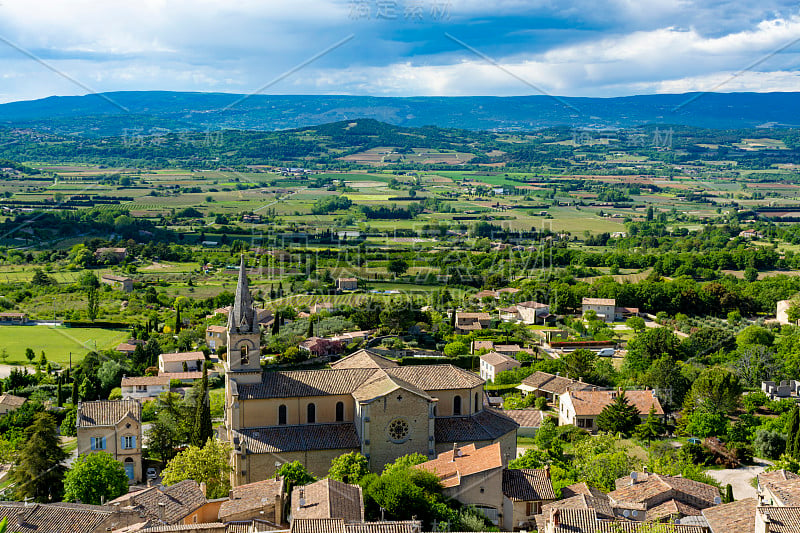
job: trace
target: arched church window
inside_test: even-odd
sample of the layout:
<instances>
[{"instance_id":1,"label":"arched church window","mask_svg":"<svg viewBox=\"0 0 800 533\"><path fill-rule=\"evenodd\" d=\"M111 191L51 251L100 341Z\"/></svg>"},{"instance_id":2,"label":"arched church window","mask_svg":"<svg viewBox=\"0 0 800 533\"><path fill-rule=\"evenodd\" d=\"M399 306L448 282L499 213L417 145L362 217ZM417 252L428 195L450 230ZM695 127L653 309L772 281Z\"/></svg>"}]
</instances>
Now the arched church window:
<instances>
[{"instance_id":1,"label":"arched church window","mask_svg":"<svg viewBox=\"0 0 800 533\"><path fill-rule=\"evenodd\" d=\"M337 423L338 422L340 422L344 421L344 403L340 401L336 403L336 414L335 414Z\"/></svg>"},{"instance_id":2,"label":"arched church window","mask_svg":"<svg viewBox=\"0 0 800 533\"><path fill-rule=\"evenodd\" d=\"M240 349L240 355L241 359L240 360L242 365L246 365L249 364L249 356L248 349L247 345L242 345Z\"/></svg>"},{"instance_id":3,"label":"arched church window","mask_svg":"<svg viewBox=\"0 0 800 533\"><path fill-rule=\"evenodd\" d=\"M278 409L278 424L281 425L286 425L287 423L287 409L286 405L280 405Z\"/></svg>"},{"instance_id":4,"label":"arched church window","mask_svg":"<svg viewBox=\"0 0 800 533\"><path fill-rule=\"evenodd\" d=\"M307 407L307 423L311 424L316 423L316 407L314 403L310 403Z\"/></svg>"},{"instance_id":5,"label":"arched church window","mask_svg":"<svg viewBox=\"0 0 800 533\"><path fill-rule=\"evenodd\" d=\"M457 395L454 397L453 406L453 414L456 415L461 415L462 409L462 400L461 396Z\"/></svg>"}]
</instances>

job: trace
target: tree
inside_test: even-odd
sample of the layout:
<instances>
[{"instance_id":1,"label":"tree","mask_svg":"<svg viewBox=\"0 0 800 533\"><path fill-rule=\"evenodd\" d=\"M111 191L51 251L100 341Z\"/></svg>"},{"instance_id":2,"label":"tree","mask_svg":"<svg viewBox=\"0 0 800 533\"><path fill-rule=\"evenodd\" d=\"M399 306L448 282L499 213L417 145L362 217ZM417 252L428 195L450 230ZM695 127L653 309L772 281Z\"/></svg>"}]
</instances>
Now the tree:
<instances>
[{"instance_id":1,"label":"tree","mask_svg":"<svg viewBox=\"0 0 800 533\"><path fill-rule=\"evenodd\" d=\"M787 441L786 448L786 453L795 459L798 455L798 450L796 448L797 435L800 434L800 407L795 406L790 413L787 429L786 437Z\"/></svg>"},{"instance_id":2,"label":"tree","mask_svg":"<svg viewBox=\"0 0 800 533\"><path fill-rule=\"evenodd\" d=\"M310 338L314 336L314 321L312 317L309 317L308 322L308 326L306 334L306 338Z\"/></svg>"},{"instance_id":3,"label":"tree","mask_svg":"<svg viewBox=\"0 0 800 533\"><path fill-rule=\"evenodd\" d=\"M678 338L672 331L666 328L661 327L657 328L649 328L637 334L628 344L628 350L624 359L624 370L635 373L645 372L656 359L666 356L672 358L678 358L681 352Z\"/></svg>"},{"instance_id":4,"label":"tree","mask_svg":"<svg viewBox=\"0 0 800 533\"><path fill-rule=\"evenodd\" d=\"M34 358L35 358L35 354L34 350L30 348L26 348L25 352L25 356L29 363L32 363Z\"/></svg>"},{"instance_id":5,"label":"tree","mask_svg":"<svg viewBox=\"0 0 800 533\"><path fill-rule=\"evenodd\" d=\"M749 266L744 270L743 276L745 280L750 283L757 281L758 277L758 270L753 267Z\"/></svg>"},{"instance_id":6,"label":"tree","mask_svg":"<svg viewBox=\"0 0 800 533\"><path fill-rule=\"evenodd\" d=\"M456 357L460 355L465 355L469 353L469 347L463 341L457 340L446 344L443 350L444 354L449 357Z\"/></svg>"},{"instance_id":7,"label":"tree","mask_svg":"<svg viewBox=\"0 0 800 533\"><path fill-rule=\"evenodd\" d=\"M775 337L773 333L765 328L757 325L751 325L740 332L736 337L736 343L740 348L753 345L772 346Z\"/></svg>"},{"instance_id":8,"label":"tree","mask_svg":"<svg viewBox=\"0 0 800 533\"><path fill-rule=\"evenodd\" d=\"M207 487L207 495L209 499L221 498L227 496L230 490L230 475L232 468L229 462L231 448L226 444L216 439L209 439L204 447L191 446L178 454L168 462L166 467L162 473L162 481L164 485L169 486L184 480L191 479L199 483L205 482Z\"/></svg>"},{"instance_id":9,"label":"tree","mask_svg":"<svg viewBox=\"0 0 800 533\"><path fill-rule=\"evenodd\" d=\"M654 389L665 411L670 411L683 403L684 396L690 387L689 381L684 377L678 364L671 358L666 356L658 359L654 362L643 377L641 383Z\"/></svg>"},{"instance_id":10,"label":"tree","mask_svg":"<svg viewBox=\"0 0 800 533\"><path fill-rule=\"evenodd\" d=\"M182 443L177 429L178 423L170 413L165 411L159 413L157 418L151 424L146 433L148 440L148 448L150 453L160 458L162 461L167 462L176 455L175 448Z\"/></svg>"},{"instance_id":11,"label":"tree","mask_svg":"<svg viewBox=\"0 0 800 533\"><path fill-rule=\"evenodd\" d=\"M647 418L644 423L637 426L635 432L635 436L639 439L648 442L648 443L662 435L665 431L660 419L656 414L655 406L651 406Z\"/></svg>"},{"instance_id":12,"label":"tree","mask_svg":"<svg viewBox=\"0 0 800 533\"><path fill-rule=\"evenodd\" d=\"M66 459L67 455L61 447L56 427L56 422L53 416L47 413L41 412L36 415L34 422L26 431L26 441L18 455L16 463L9 472L9 477L14 486L13 492L16 499L30 498L37 502L60 501L63 490L63 481L65 468L61 463Z\"/></svg>"},{"instance_id":13,"label":"tree","mask_svg":"<svg viewBox=\"0 0 800 533\"><path fill-rule=\"evenodd\" d=\"M44 286L51 285L53 282L52 278L51 278L40 269L36 268L33 276L31 282L31 284L39 286Z\"/></svg>"},{"instance_id":14,"label":"tree","mask_svg":"<svg viewBox=\"0 0 800 533\"><path fill-rule=\"evenodd\" d=\"M373 474L364 478L362 482L365 504L365 513L370 520L378 520L382 516L388 520L406 520L414 516L428 524L432 524L434 520L438 522L451 522L457 520L457 514L446 504L441 492L441 485L437 476L432 473L417 468L394 468L378 476Z\"/></svg>"},{"instance_id":15,"label":"tree","mask_svg":"<svg viewBox=\"0 0 800 533\"><path fill-rule=\"evenodd\" d=\"M738 376L746 386L753 387L758 387L762 381L770 378L778 373L779 365L775 359L775 355L770 349L763 345L757 344L752 344L741 348L738 352L738 357L734 363L734 368Z\"/></svg>"},{"instance_id":16,"label":"tree","mask_svg":"<svg viewBox=\"0 0 800 533\"><path fill-rule=\"evenodd\" d=\"M725 494L723 499L723 503L731 503L735 501L733 493L733 489L731 484L727 484L725 488Z\"/></svg>"},{"instance_id":17,"label":"tree","mask_svg":"<svg viewBox=\"0 0 800 533\"><path fill-rule=\"evenodd\" d=\"M77 380L73 378L72 388L71 395L71 401L73 406L77 406L77 404L79 400L79 393Z\"/></svg>"},{"instance_id":18,"label":"tree","mask_svg":"<svg viewBox=\"0 0 800 533\"><path fill-rule=\"evenodd\" d=\"M196 401L196 407L194 415L194 423L190 441L194 446L203 446L213 435L212 419L210 409L210 403L208 391L208 378L206 365L203 363L203 376L201 382L200 391Z\"/></svg>"},{"instance_id":19,"label":"tree","mask_svg":"<svg viewBox=\"0 0 800 533\"><path fill-rule=\"evenodd\" d=\"M73 437L77 436L76 430L77 412L77 408L73 407L72 409L67 410L63 420L62 421L60 429L62 436Z\"/></svg>"},{"instance_id":20,"label":"tree","mask_svg":"<svg viewBox=\"0 0 800 533\"><path fill-rule=\"evenodd\" d=\"M359 482L362 478L370 473L368 458L358 452L351 452L339 456L331 461L331 466L328 473L329 478L346 483L355 484Z\"/></svg>"},{"instance_id":21,"label":"tree","mask_svg":"<svg viewBox=\"0 0 800 533\"><path fill-rule=\"evenodd\" d=\"M704 370L694 382L691 389L691 396L696 405L704 407L712 412L729 413L735 410L738 406L742 391L741 384L738 377L728 369L720 367L713 367Z\"/></svg>"},{"instance_id":22,"label":"tree","mask_svg":"<svg viewBox=\"0 0 800 533\"><path fill-rule=\"evenodd\" d=\"M595 372L595 366L597 359L596 353L587 349L578 349L569 353L562 357L564 361L564 367L567 377L574 379L584 379L592 383Z\"/></svg>"},{"instance_id":23,"label":"tree","mask_svg":"<svg viewBox=\"0 0 800 533\"><path fill-rule=\"evenodd\" d=\"M711 436L717 436L726 434L727 424L727 419L723 414L709 411L705 409L698 409L686 416L687 421L685 432L691 435L703 438Z\"/></svg>"},{"instance_id":24,"label":"tree","mask_svg":"<svg viewBox=\"0 0 800 533\"><path fill-rule=\"evenodd\" d=\"M627 327L634 331L636 333L643 331L646 327L646 323L644 319L637 316L627 318L626 323Z\"/></svg>"},{"instance_id":25,"label":"tree","mask_svg":"<svg viewBox=\"0 0 800 533\"><path fill-rule=\"evenodd\" d=\"M757 429L755 435L753 444L756 454L760 457L772 460L778 459L786 450L787 442L787 436L777 431L772 431L765 429Z\"/></svg>"},{"instance_id":26,"label":"tree","mask_svg":"<svg viewBox=\"0 0 800 533\"><path fill-rule=\"evenodd\" d=\"M316 481L316 479L305 467L300 461L296 460L297 461L287 462L282 464L277 471L277 474L283 478L287 492L291 492L291 489L295 486L302 486Z\"/></svg>"},{"instance_id":27,"label":"tree","mask_svg":"<svg viewBox=\"0 0 800 533\"><path fill-rule=\"evenodd\" d=\"M630 405L625 395L624 391L620 391L616 395L612 403L608 404L600 413L597 418L597 425L600 430L615 434L620 433L624 435L629 435L635 428L640 421L638 409L634 406Z\"/></svg>"},{"instance_id":28,"label":"tree","mask_svg":"<svg viewBox=\"0 0 800 533\"><path fill-rule=\"evenodd\" d=\"M93 287L87 288L87 315L90 321L94 322L98 315L99 309L99 294L97 288Z\"/></svg>"},{"instance_id":29,"label":"tree","mask_svg":"<svg viewBox=\"0 0 800 533\"><path fill-rule=\"evenodd\" d=\"M98 505L116 498L128 492L128 479L123 465L107 452L99 452L79 456L65 476L64 481L64 501L80 502L86 504Z\"/></svg>"},{"instance_id":30,"label":"tree","mask_svg":"<svg viewBox=\"0 0 800 533\"><path fill-rule=\"evenodd\" d=\"M175 310L176 314L175 318L174 329L175 334L179 333L181 329L182 325L181 314L180 306L179 306L176 301Z\"/></svg>"},{"instance_id":31,"label":"tree","mask_svg":"<svg viewBox=\"0 0 800 533\"><path fill-rule=\"evenodd\" d=\"M387 267L388 272L392 273L395 277L400 276L405 273L409 269L408 264L404 260L400 259L395 259L390 262Z\"/></svg>"}]
</instances>

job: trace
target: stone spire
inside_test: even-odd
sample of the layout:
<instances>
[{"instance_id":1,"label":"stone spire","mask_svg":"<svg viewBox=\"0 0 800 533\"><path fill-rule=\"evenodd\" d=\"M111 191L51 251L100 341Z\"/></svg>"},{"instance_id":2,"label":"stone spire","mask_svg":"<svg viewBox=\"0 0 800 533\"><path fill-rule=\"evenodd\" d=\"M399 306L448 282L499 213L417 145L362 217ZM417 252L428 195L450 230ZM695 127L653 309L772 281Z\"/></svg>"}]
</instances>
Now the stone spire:
<instances>
[{"instance_id":1,"label":"stone spire","mask_svg":"<svg viewBox=\"0 0 800 533\"><path fill-rule=\"evenodd\" d=\"M252 332L257 331L256 315L251 295L249 289L245 265L244 254L241 258L239 276L235 296L234 304L229 314L228 327L229 331Z\"/></svg>"}]
</instances>

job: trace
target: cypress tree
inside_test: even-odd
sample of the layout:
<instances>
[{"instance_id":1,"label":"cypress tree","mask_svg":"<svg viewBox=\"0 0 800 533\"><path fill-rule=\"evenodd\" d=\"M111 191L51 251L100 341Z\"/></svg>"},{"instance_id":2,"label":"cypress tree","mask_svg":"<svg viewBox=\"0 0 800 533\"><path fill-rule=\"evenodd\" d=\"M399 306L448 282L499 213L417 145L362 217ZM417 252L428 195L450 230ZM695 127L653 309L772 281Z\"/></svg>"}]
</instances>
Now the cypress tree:
<instances>
[{"instance_id":1,"label":"cypress tree","mask_svg":"<svg viewBox=\"0 0 800 533\"><path fill-rule=\"evenodd\" d=\"M787 432L787 441L786 454L792 457L796 457L797 452L796 445L796 437L800 428L800 411L796 405L790 414Z\"/></svg>"},{"instance_id":2,"label":"cypress tree","mask_svg":"<svg viewBox=\"0 0 800 533\"><path fill-rule=\"evenodd\" d=\"M59 375L57 379L57 405L59 408L62 407L63 402L62 391L62 377Z\"/></svg>"},{"instance_id":3,"label":"cypress tree","mask_svg":"<svg viewBox=\"0 0 800 533\"><path fill-rule=\"evenodd\" d=\"M726 485L725 496L723 502L726 503L731 503L735 501L733 494L732 484L728 484Z\"/></svg>"},{"instance_id":4,"label":"cypress tree","mask_svg":"<svg viewBox=\"0 0 800 533\"><path fill-rule=\"evenodd\" d=\"M309 316L309 322L307 331L307 335L306 335L308 338L313 337L314 333L314 325L313 318Z\"/></svg>"},{"instance_id":5,"label":"cypress tree","mask_svg":"<svg viewBox=\"0 0 800 533\"><path fill-rule=\"evenodd\" d=\"M180 308L177 304L176 307L176 312L175 325L174 330L176 334L180 331L182 323L181 322Z\"/></svg>"},{"instance_id":6,"label":"cypress tree","mask_svg":"<svg viewBox=\"0 0 800 533\"><path fill-rule=\"evenodd\" d=\"M73 379L72 388L72 405L76 407L79 399L78 396L78 384L76 379Z\"/></svg>"},{"instance_id":7,"label":"cypress tree","mask_svg":"<svg viewBox=\"0 0 800 533\"><path fill-rule=\"evenodd\" d=\"M203 363L203 375L201 383L200 394L197 400L194 425L191 437L191 444L202 448L212 436L213 432L212 421L210 410L210 403L208 391L208 379L206 366Z\"/></svg>"},{"instance_id":8,"label":"cypress tree","mask_svg":"<svg viewBox=\"0 0 800 533\"><path fill-rule=\"evenodd\" d=\"M271 330L271 335L275 336L279 333L280 325L280 312L276 312L276 314L274 318Z\"/></svg>"}]
</instances>

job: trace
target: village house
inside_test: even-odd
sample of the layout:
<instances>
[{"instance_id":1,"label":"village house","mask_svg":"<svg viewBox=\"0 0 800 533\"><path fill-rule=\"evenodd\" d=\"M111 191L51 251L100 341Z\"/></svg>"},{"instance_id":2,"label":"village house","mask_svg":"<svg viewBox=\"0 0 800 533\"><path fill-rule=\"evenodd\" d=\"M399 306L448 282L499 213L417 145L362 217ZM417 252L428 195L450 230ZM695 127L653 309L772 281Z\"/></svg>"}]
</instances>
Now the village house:
<instances>
[{"instance_id":1,"label":"village house","mask_svg":"<svg viewBox=\"0 0 800 533\"><path fill-rule=\"evenodd\" d=\"M601 298L585 298L582 299L582 308L581 313L584 317L588 311L594 311L599 319L609 323L623 320L629 317L639 315L639 308L617 307L615 299Z\"/></svg>"},{"instance_id":2,"label":"village house","mask_svg":"<svg viewBox=\"0 0 800 533\"><path fill-rule=\"evenodd\" d=\"M307 352L313 357L319 357L337 354L343 350L344 344L342 341L318 337L311 337L299 343L298 348Z\"/></svg>"},{"instance_id":3,"label":"village house","mask_svg":"<svg viewBox=\"0 0 800 533\"><path fill-rule=\"evenodd\" d=\"M357 290L358 286L358 278L338 278L336 281L336 286L337 290L342 291L348 291Z\"/></svg>"},{"instance_id":4,"label":"village house","mask_svg":"<svg viewBox=\"0 0 800 533\"><path fill-rule=\"evenodd\" d=\"M227 334L227 330L225 326L213 325L209 325L206 329L206 336L205 334L206 345L211 349L215 351L220 347L225 345Z\"/></svg>"},{"instance_id":5,"label":"village house","mask_svg":"<svg viewBox=\"0 0 800 533\"><path fill-rule=\"evenodd\" d=\"M531 355L535 354L533 350L528 348L523 348L518 345L514 344L495 344L493 350L494 351L501 354L516 358L521 354Z\"/></svg>"},{"instance_id":6,"label":"village house","mask_svg":"<svg viewBox=\"0 0 800 533\"><path fill-rule=\"evenodd\" d=\"M443 495L480 510L494 524L504 530L512 530L510 517L506 518L503 513L503 470L505 465L503 451L499 443L477 449L475 445L457 446L440 454L434 459L414 467L433 473L438 477L443 488Z\"/></svg>"},{"instance_id":7,"label":"village house","mask_svg":"<svg viewBox=\"0 0 800 533\"><path fill-rule=\"evenodd\" d=\"M99 506L65 502L43 504L26 502L0 501L0 519L7 519L7 532L12 533L26 533L30 532L55 533L79 532L84 533L104 533L131 525L140 521L139 514L134 509L126 507Z\"/></svg>"},{"instance_id":8,"label":"village house","mask_svg":"<svg viewBox=\"0 0 800 533\"><path fill-rule=\"evenodd\" d=\"M224 523L245 521L255 519L266 520L279 527L270 529L278 529L285 523L284 514L284 507L286 503L285 480L281 477L273 477L268 479L235 487L230 492L229 498L222 502L218 512L218 520Z\"/></svg>"},{"instance_id":9,"label":"village house","mask_svg":"<svg viewBox=\"0 0 800 533\"><path fill-rule=\"evenodd\" d=\"M537 530L541 533L650 533L653 529L653 525L639 521L600 518L596 509L570 508L552 508L548 511L536 516ZM671 523L658 524L658 532L663 533L707 533L704 527L696 525L687 525Z\"/></svg>"},{"instance_id":10,"label":"village house","mask_svg":"<svg viewBox=\"0 0 800 533\"><path fill-rule=\"evenodd\" d=\"M115 350L126 355L130 356L134 355L137 345L145 346L145 343L143 340L135 339L129 339L127 342L121 343L115 347Z\"/></svg>"},{"instance_id":11,"label":"village house","mask_svg":"<svg viewBox=\"0 0 800 533\"><path fill-rule=\"evenodd\" d=\"M100 279L101 283L112 286L114 288L123 292L128 293L132 292L134 281L132 278L110 274L103 274Z\"/></svg>"},{"instance_id":12,"label":"village house","mask_svg":"<svg viewBox=\"0 0 800 533\"><path fill-rule=\"evenodd\" d=\"M0 416L4 415L8 413L21 407L27 401L26 398L9 394L4 392L0 397Z\"/></svg>"},{"instance_id":13,"label":"village house","mask_svg":"<svg viewBox=\"0 0 800 533\"><path fill-rule=\"evenodd\" d=\"M590 384L585 383L579 380L575 380L555 374L538 371L524 379L517 389L521 391L523 395L533 394L537 397L545 397L551 403L556 404L561 396L565 392L573 390L590 390L596 387Z\"/></svg>"},{"instance_id":14,"label":"village house","mask_svg":"<svg viewBox=\"0 0 800 533\"><path fill-rule=\"evenodd\" d=\"M643 472L633 472L628 476L617 479L615 483L617 489L607 494L612 506L624 507L628 503L644 505L644 511L647 521L672 521L688 516L701 516L703 510L720 503L720 493L716 487L686 478Z\"/></svg>"},{"instance_id":15,"label":"village house","mask_svg":"<svg viewBox=\"0 0 800 533\"><path fill-rule=\"evenodd\" d=\"M535 517L541 513L543 505L555 500L556 496L552 486L549 468L542 469L504 469L502 473L503 513L506 524L506 530L515 530L522 529L531 530L536 528Z\"/></svg>"},{"instance_id":16,"label":"village house","mask_svg":"<svg viewBox=\"0 0 800 533\"><path fill-rule=\"evenodd\" d=\"M130 482L142 482L142 449L141 404L136 400L119 400L117 401L101 401L79 402L77 406L76 423L78 454L85 454L99 452L106 452L122 463Z\"/></svg>"},{"instance_id":17,"label":"village house","mask_svg":"<svg viewBox=\"0 0 800 533\"><path fill-rule=\"evenodd\" d=\"M641 421L646 419L651 407L655 407L655 414L663 416L664 412L660 403L653 390L634 390L624 391L620 390L573 390L565 392L559 397L559 425L571 424L595 434L598 430L596 420L604 408L612 403L618 395L624 394L629 404L637 408Z\"/></svg>"},{"instance_id":18,"label":"village house","mask_svg":"<svg viewBox=\"0 0 800 533\"><path fill-rule=\"evenodd\" d=\"M170 391L170 378L165 376L153 376L131 377L123 376L121 383L121 390L122 398L128 400L130 399L143 400L157 398L161 393Z\"/></svg>"},{"instance_id":19,"label":"village house","mask_svg":"<svg viewBox=\"0 0 800 533\"><path fill-rule=\"evenodd\" d=\"M118 505L135 509L139 515L140 528L134 531L152 531L148 529L163 526L206 524L216 522L221 506L225 500L206 500L205 485L192 480L185 480L169 486L155 486L129 493L109 502L111 506Z\"/></svg>"},{"instance_id":20,"label":"village house","mask_svg":"<svg viewBox=\"0 0 800 533\"><path fill-rule=\"evenodd\" d=\"M312 519L297 519L292 522L289 533L421 533L422 529L422 524L419 520L397 521L389 521L354 523L349 523L342 519L310 518ZM249 531L245 532L241 533L252 533Z\"/></svg>"},{"instance_id":21,"label":"village house","mask_svg":"<svg viewBox=\"0 0 800 533\"><path fill-rule=\"evenodd\" d=\"M401 366L368 350L363 350L335 362L332 369L262 372L258 356L261 337L242 264L233 307L228 318L227 356L225 360L225 425L220 434L232 445L233 486L266 479L274 474L276 453L284 461L300 460L310 472L320 476L328 472L331 460L345 453L356 451L367 457L371 471L378 471L398 457L416 452L431 458L456 444L474 443L479 447L499 443L504 453L514 457L517 423L483 406L483 380L474 374L451 365Z\"/></svg>"},{"instance_id":22,"label":"village house","mask_svg":"<svg viewBox=\"0 0 800 533\"><path fill-rule=\"evenodd\" d=\"M320 302L313 304L310 308L310 314L317 314L323 311L332 312L335 310L333 303L329 302Z\"/></svg>"},{"instance_id":23,"label":"village house","mask_svg":"<svg viewBox=\"0 0 800 533\"><path fill-rule=\"evenodd\" d=\"M521 367L521 363L513 358L496 352L490 352L480 356L480 373L481 379L488 381L494 381L496 375L503 371Z\"/></svg>"},{"instance_id":24,"label":"village house","mask_svg":"<svg viewBox=\"0 0 800 533\"><path fill-rule=\"evenodd\" d=\"M192 352L180 352L164 354L160 354L158 360L158 365L159 375L186 372L201 372L205 359L203 352L197 351Z\"/></svg>"},{"instance_id":25,"label":"village house","mask_svg":"<svg viewBox=\"0 0 800 533\"><path fill-rule=\"evenodd\" d=\"M550 316L550 305L533 301L519 302L514 306L518 320L525 324L543 324Z\"/></svg>"},{"instance_id":26,"label":"village house","mask_svg":"<svg viewBox=\"0 0 800 533\"><path fill-rule=\"evenodd\" d=\"M519 437L528 437L533 438L538 431L546 415L543 411L531 408L519 409L504 410L503 414L516 422L519 426L517 433Z\"/></svg>"},{"instance_id":27,"label":"village house","mask_svg":"<svg viewBox=\"0 0 800 533\"><path fill-rule=\"evenodd\" d=\"M471 331L481 330L489 327L491 323L491 316L487 313L480 312L476 313L464 312L456 312L455 328L458 333L463 334L469 333Z\"/></svg>"},{"instance_id":28,"label":"village house","mask_svg":"<svg viewBox=\"0 0 800 533\"><path fill-rule=\"evenodd\" d=\"M103 261L121 262L125 260L127 256L127 248L119 247L102 247L95 250L95 257Z\"/></svg>"},{"instance_id":29,"label":"village house","mask_svg":"<svg viewBox=\"0 0 800 533\"><path fill-rule=\"evenodd\" d=\"M758 474L757 479L757 489L760 503L766 505L775 506L796 507L800 507L800 476L792 472L781 469L775 471Z\"/></svg>"},{"instance_id":30,"label":"village house","mask_svg":"<svg viewBox=\"0 0 800 533\"><path fill-rule=\"evenodd\" d=\"M292 491L291 500L290 521L301 519L342 519L346 522L364 522L364 506L361 487L327 478L304 486L295 486Z\"/></svg>"}]
</instances>

